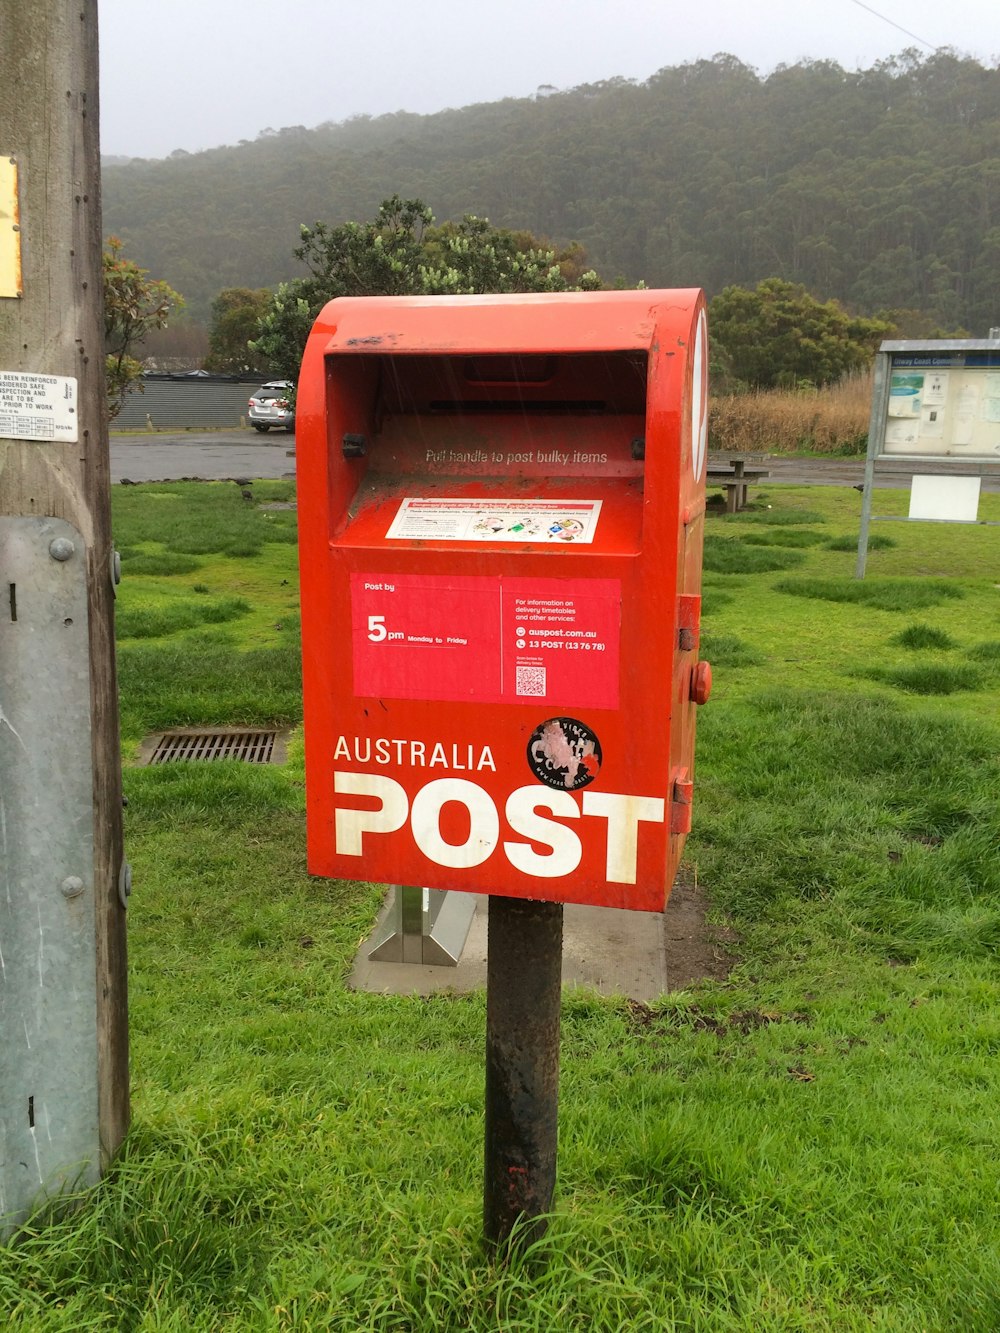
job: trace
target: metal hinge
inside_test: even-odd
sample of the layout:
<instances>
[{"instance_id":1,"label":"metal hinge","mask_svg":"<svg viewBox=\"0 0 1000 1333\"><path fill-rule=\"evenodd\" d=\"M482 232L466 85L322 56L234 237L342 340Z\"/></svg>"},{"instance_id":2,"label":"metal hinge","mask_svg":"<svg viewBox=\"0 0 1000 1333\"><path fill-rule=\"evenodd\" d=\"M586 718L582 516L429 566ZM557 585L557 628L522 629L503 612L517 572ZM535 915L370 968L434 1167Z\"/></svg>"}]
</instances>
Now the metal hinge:
<instances>
[{"instance_id":1,"label":"metal hinge","mask_svg":"<svg viewBox=\"0 0 1000 1333\"><path fill-rule=\"evenodd\" d=\"M678 627L678 649L685 652L697 650L699 640L701 595L679 594L678 601L677 623Z\"/></svg>"},{"instance_id":2,"label":"metal hinge","mask_svg":"<svg viewBox=\"0 0 1000 1333\"><path fill-rule=\"evenodd\" d=\"M686 834L690 832L692 824L693 781L689 776L689 769L683 768L678 771L673 783L670 812L670 834Z\"/></svg>"}]
</instances>

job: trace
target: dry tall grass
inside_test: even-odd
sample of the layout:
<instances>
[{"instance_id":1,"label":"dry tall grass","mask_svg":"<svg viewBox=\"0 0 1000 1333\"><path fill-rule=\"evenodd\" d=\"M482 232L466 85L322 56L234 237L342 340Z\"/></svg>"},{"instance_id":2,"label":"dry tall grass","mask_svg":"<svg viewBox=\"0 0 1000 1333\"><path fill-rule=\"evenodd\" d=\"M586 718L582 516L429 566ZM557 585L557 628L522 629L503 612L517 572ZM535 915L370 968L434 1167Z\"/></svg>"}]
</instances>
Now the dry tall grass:
<instances>
[{"instance_id":1,"label":"dry tall grass","mask_svg":"<svg viewBox=\"0 0 1000 1333\"><path fill-rule=\"evenodd\" d=\"M864 452L871 406L872 376L870 372L851 374L836 384L817 390L774 390L715 396L710 401L709 426L710 448L715 451L784 452L810 451L824 453Z\"/></svg>"}]
</instances>

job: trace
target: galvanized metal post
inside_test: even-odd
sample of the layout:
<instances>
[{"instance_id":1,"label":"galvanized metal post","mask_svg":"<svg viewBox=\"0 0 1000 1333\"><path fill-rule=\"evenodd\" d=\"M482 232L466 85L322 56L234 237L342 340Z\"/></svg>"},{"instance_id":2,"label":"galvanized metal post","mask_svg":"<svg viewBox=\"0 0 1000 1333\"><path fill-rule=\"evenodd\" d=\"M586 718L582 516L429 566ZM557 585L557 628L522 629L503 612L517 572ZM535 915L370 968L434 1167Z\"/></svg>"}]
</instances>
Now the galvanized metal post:
<instances>
[{"instance_id":1,"label":"galvanized metal post","mask_svg":"<svg viewBox=\"0 0 1000 1333\"><path fill-rule=\"evenodd\" d=\"M523 1223L515 1242L523 1245L545 1233L545 1214L551 1210L556 1175L563 908L561 904L490 896L488 932L484 1225L485 1241L493 1247L507 1243L516 1224Z\"/></svg>"},{"instance_id":2,"label":"galvanized metal post","mask_svg":"<svg viewBox=\"0 0 1000 1333\"><path fill-rule=\"evenodd\" d=\"M876 354L866 460L862 497L862 507L855 577L861 579L865 577L873 494L875 463L884 450L885 427L890 381L890 355L881 351Z\"/></svg>"}]
</instances>

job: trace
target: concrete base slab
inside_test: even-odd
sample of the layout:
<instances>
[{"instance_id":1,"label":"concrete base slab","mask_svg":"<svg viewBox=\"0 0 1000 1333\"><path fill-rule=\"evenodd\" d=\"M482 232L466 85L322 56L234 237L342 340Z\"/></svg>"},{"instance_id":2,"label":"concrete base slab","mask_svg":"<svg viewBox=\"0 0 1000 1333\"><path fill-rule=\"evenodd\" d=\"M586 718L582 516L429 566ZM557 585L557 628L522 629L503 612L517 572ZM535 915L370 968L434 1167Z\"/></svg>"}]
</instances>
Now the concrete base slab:
<instances>
[{"instance_id":1,"label":"concrete base slab","mask_svg":"<svg viewBox=\"0 0 1000 1333\"><path fill-rule=\"evenodd\" d=\"M680 884L674 890L666 913L658 914L573 905L564 908L563 986L588 988L604 995L624 996L645 1003L707 975L719 975L725 951L710 943L707 968L697 961L698 950L691 947L703 941L703 910L690 889ZM360 948L348 984L354 989L378 993L426 995L446 991L466 993L486 986L488 897L480 896L461 958L455 967L372 961L368 955L378 939L393 902L390 889L375 926Z\"/></svg>"}]
</instances>

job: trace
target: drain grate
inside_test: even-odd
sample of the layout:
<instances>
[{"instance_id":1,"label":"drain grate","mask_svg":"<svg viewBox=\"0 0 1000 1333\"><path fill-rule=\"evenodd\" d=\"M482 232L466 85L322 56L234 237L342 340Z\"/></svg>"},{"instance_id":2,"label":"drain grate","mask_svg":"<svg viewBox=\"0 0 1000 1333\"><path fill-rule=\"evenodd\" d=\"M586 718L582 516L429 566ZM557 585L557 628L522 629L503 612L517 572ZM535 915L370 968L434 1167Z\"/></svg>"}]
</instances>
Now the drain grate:
<instances>
[{"instance_id":1,"label":"drain grate","mask_svg":"<svg viewBox=\"0 0 1000 1333\"><path fill-rule=\"evenodd\" d=\"M227 759L259 764L280 762L284 757L277 730L220 729L216 730L192 730L159 734L147 739L142 748L140 763L153 765L184 760L193 761L207 761Z\"/></svg>"}]
</instances>

